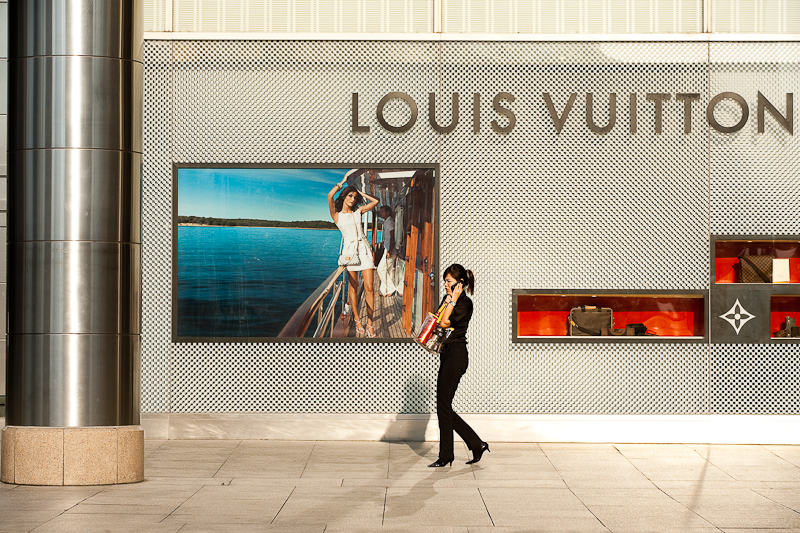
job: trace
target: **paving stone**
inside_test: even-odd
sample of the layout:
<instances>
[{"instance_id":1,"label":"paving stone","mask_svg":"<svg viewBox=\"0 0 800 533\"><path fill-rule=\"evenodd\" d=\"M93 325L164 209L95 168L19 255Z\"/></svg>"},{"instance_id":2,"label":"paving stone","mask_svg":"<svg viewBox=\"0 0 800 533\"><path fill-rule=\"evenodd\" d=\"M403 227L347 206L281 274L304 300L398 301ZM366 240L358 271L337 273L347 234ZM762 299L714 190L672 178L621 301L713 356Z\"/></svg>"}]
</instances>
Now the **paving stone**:
<instances>
[{"instance_id":1,"label":"paving stone","mask_svg":"<svg viewBox=\"0 0 800 533\"><path fill-rule=\"evenodd\" d=\"M440 533L610 533L755 533L800 533L800 468L782 456L800 459L800 447L741 446L497 443L478 465L465 465L470 454L462 442L456 443L457 460L451 468L431 469L426 466L436 458L438 443L229 441L146 441L147 467L144 483L87 487L48 487L0 485L0 533L34 530L38 533L151 531L155 533L246 532L335 533L339 532Z\"/></svg>"}]
</instances>

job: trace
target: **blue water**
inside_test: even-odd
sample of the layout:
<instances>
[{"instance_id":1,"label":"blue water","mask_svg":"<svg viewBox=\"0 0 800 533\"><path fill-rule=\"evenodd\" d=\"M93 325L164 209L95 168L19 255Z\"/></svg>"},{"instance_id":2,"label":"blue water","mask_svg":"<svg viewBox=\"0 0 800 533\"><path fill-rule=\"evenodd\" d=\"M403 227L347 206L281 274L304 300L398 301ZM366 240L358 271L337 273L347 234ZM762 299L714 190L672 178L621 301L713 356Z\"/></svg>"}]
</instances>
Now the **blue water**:
<instances>
[{"instance_id":1,"label":"blue water","mask_svg":"<svg viewBox=\"0 0 800 533\"><path fill-rule=\"evenodd\" d=\"M178 226L177 332L179 337L276 337L293 313L307 298L337 267L341 236L340 231L306 229ZM312 336L316 322L312 322L306 336Z\"/></svg>"}]
</instances>

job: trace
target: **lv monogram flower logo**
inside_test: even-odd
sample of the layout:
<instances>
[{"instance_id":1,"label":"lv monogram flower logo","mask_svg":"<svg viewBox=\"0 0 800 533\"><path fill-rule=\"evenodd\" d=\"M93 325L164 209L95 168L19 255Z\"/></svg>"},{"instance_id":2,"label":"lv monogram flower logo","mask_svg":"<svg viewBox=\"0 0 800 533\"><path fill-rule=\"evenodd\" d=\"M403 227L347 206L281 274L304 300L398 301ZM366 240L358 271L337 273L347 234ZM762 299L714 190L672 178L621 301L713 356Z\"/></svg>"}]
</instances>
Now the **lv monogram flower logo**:
<instances>
[{"instance_id":1,"label":"lv monogram flower logo","mask_svg":"<svg viewBox=\"0 0 800 533\"><path fill-rule=\"evenodd\" d=\"M756 318L756 316L746 311L737 299L735 303L728 312L727 312L719 317L728 322L734 329L737 335L745 324L754 318Z\"/></svg>"}]
</instances>

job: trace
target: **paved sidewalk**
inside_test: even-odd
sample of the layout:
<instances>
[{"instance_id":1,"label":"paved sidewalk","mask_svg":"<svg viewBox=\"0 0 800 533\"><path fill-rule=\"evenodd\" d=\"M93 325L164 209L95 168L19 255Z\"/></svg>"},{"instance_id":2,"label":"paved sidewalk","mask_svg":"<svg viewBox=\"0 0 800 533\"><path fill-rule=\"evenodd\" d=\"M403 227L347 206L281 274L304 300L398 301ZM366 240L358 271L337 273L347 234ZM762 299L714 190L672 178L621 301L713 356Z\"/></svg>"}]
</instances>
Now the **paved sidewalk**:
<instances>
[{"instance_id":1,"label":"paved sidewalk","mask_svg":"<svg viewBox=\"0 0 800 533\"><path fill-rule=\"evenodd\" d=\"M800 533L800 446L651 445L494 443L479 465L465 465L467 450L459 442L454 466L437 470L425 467L436 458L437 443L242 441L238 440L146 441L146 481L140 484L90 487L32 487L0 484L0 532L74 532L290 532L294 533L383 532L469 533L540 532L618 533L671 532Z\"/></svg>"}]
</instances>

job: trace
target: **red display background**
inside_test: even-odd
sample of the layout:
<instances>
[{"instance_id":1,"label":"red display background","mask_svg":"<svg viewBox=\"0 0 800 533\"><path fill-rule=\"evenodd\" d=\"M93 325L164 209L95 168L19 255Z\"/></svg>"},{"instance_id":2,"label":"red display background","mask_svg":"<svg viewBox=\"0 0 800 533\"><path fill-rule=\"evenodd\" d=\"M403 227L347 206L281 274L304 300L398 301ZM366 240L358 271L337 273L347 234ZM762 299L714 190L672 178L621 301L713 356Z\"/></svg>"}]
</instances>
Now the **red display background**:
<instances>
[{"instance_id":1,"label":"red display background","mask_svg":"<svg viewBox=\"0 0 800 533\"><path fill-rule=\"evenodd\" d=\"M567 317L572 308L587 305L612 308L615 328L624 328L627 324L642 323L648 327L648 331L659 336L704 336L704 319L703 298L664 296L635 296L599 295L595 296L577 295L544 295L540 294L526 295L519 294L517 298L517 336L567 336Z\"/></svg>"},{"instance_id":2,"label":"red display background","mask_svg":"<svg viewBox=\"0 0 800 533\"><path fill-rule=\"evenodd\" d=\"M743 252L749 255L773 255L779 258L789 258L790 283L800 283L800 245L795 241L715 241L715 283L736 283L736 270L739 264L738 256Z\"/></svg>"}]
</instances>

